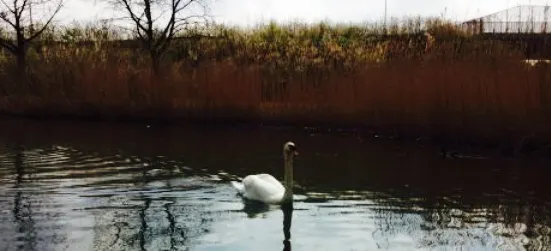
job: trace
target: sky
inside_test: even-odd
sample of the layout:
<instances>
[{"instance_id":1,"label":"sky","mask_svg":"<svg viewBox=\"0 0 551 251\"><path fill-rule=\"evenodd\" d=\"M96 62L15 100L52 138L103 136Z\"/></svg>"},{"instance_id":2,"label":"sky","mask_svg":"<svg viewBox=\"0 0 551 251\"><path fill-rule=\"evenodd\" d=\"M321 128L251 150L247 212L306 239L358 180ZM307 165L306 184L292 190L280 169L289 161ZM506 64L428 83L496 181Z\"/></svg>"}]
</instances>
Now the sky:
<instances>
[{"instance_id":1,"label":"sky","mask_svg":"<svg viewBox=\"0 0 551 251\"><path fill-rule=\"evenodd\" d=\"M231 25L252 26L274 20L279 22L296 21L309 23L323 21L329 21L343 23L354 23L370 21L380 21L384 20L385 0L216 0L211 6L211 13L217 22ZM551 4L551 0L387 0L387 16L401 18L411 16L442 16L453 21L462 21L493 13L511 7L521 4L547 5ZM65 7L58 17L58 22L68 23L74 20L83 21L91 21L98 18L108 18L113 15L112 7L95 3L102 0L66 0Z\"/></svg>"}]
</instances>

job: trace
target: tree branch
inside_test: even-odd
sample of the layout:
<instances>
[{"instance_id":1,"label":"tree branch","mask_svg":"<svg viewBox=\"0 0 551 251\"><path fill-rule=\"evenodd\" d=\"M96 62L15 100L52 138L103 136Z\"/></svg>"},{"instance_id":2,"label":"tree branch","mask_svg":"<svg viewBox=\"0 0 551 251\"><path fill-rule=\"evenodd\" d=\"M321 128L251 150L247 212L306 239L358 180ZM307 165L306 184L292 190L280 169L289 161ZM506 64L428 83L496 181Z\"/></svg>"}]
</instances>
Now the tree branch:
<instances>
[{"instance_id":1,"label":"tree branch","mask_svg":"<svg viewBox=\"0 0 551 251\"><path fill-rule=\"evenodd\" d=\"M56 15L60 10L63 5L63 0L60 0L60 1L55 10L47 21L38 31L33 34L30 34L29 38L25 39L25 42L29 42L33 40L42 34L52 21Z\"/></svg>"},{"instance_id":2,"label":"tree branch","mask_svg":"<svg viewBox=\"0 0 551 251\"><path fill-rule=\"evenodd\" d=\"M6 0L0 0L9 12L13 14L15 13L15 11L11 9L11 7L4 1Z\"/></svg>"},{"instance_id":3,"label":"tree branch","mask_svg":"<svg viewBox=\"0 0 551 251\"><path fill-rule=\"evenodd\" d=\"M26 9L24 8L28 5L28 1L30 0L24 0L22 5L19 7L20 9L17 14L16 16L20 18L21 17L23 12Z\"/></svg>"},{"instance_id":4,"label":"tree branch","mask_svg":"<svg viewBox=\"0 0 551 251\"><path fill-rule=\"evenodd\" d=\"M207 18L208 19L210 19L206 16L208 15L191 15L189 16L185 16L187 17L177 19L176 21L179 22L187 22L189 24L188 20L193 19L191 18L203 19L203 21L208 22Z\"/></svg>"},{"instance_id":5,"label":"tree branch","mask_svg":"<svg viewBox=\"0 0 551 251\"><path fill-rule=\"evenodd\" d=\"M146 46L148 45L147 38L145 38L142 32L144 32L140 29L139 25L136 30L137 32L138 37L142 43L143 44Z\"/></svg>"},{"instance_id":6,"label":"tree branch","mask_svg":"<svg viewBox=\"0 0 551 251\"><path fill-rule=\"evenodd\" d=\"M1 0L0 2L3 3L3 4L8 10L12 10L11 9L4 0Z\"/></svg>"},{"instance_id":7,"label":"tree branch","mask_svg":"<svg viewBox=\"0 0 551 251\"><path fill-rule=\"evenodd\" d=\"M0 46L6 49L12 53L15 53L16 49L16 48L15 44L14 44L8 40L4 39L5 38L0 38Z\"/></svg>"},{"instance_id":8,"label":"tree branch","mask_svg":"<svg viewBox=\"0 0 551 251\"><path fill-rule=\"evenodd\" d=\"M135 36L142 41L144 47L150 54L154 67L158 66L159 61L163 54L168 48L177 31L180 27L184 27L191 24L190 20L203 18L206 22L206 14L200 15L192 15L181 18L184 14L183 12L189 9L194 10L191 5L197 4L204 9L204 14L207 8L202 3L203 0L136 0L137 2L130 0L105 0L108 1L113 1L124 8L126 14L134 24L135 30ZM168 19L164 25L159 25L165 15ZM137 16L137 9L143 11L140 17ZM195 22L200 24L200 21Z\"/></svg>"},{"instance_id":9,"label":"tree branch","mask_svg":"<svg viewBox=\"0 0 551 251\"><path fill-rule=\"evenodd\" d=\"M120 0L130 16L130 18L134 21L137 26L137 28L142 30L145 31L146 29L141 23L141 17L137 17L132 9L128 0ZM143 15L144 14L140 15L143 16Z\"/></svg>"},{"instance_id":10,"label":"tree branch","mask_svg":"<svg viewBox=\"0 0 551 251\"><path fill-rule=\"evenodd\" d=\"M16 25L15 24L15 23L8 19L8 18L5 12L1 12L3 13L0 13L0 19L1 19L15 29L17 29ZM3 0L2 1L3 3Z\"/></svg>"},{"instance_id":11,"label":"tree branch","mask_svg":"<svg viewBox=\"0 0 551 251\"><path fill-rule=\"evenodd\" d=\"M169 30L165 29L165 31L159 39L156 44L156 47L159 47L159 51L165 51L174 36L175 21L173 19L166 28Z\"/></svg>"},{"instance_id":12,"label":"tree branch","mask_svg":"<svg viewBox=\"0 0 551 251\"><path fill-rule=\"evenodd\" d=\"M176 20L176 16L177 12L175 11L181 0L172 0L171 11L172 11L171 16L169 22L161 33L161 34L158 41L156 42L155 47L161 47L161 48L165 47L164 44L166 44L166 41L172 39Z\"/></svg>"},{"instance_id":13,"label":"tree branch","mask_svg":"<svg viewBox=\"0 0 551 251\"><path fill-rule=\"evenodd\" d=\"M176 25L174 33L178 33L182 31L182 30L186 30L189 25L194 24L200 24L202 20L205 24L208 24L210 18L206 16L197 15L193 15L187 17L176 20ZM194 18L198 19L194 22L193 22L189 20L193 18Z\"/></svg>"},{"instance_id":14,"label":"tree branch","mask_svg":"<svg viewBox=\"0 0 551 251\"><path fill-rule=\"evenodd\" d=\"M183 10L187 8L187 7L193 3L199 1L197 0L191 0L185 4L181 7L180 8L176 8L175 7L174 12L178 13Z\"/></svg>"}]
</instances>

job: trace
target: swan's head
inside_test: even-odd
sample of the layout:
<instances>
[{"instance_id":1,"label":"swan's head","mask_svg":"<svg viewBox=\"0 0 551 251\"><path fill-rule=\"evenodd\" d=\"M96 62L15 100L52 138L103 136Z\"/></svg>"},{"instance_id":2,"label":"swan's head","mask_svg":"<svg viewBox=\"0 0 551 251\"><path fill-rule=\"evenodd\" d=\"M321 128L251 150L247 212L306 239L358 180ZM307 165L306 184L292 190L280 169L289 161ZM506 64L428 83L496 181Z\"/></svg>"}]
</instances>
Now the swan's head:
<instances>
[{"instance_id":1,"label":"swan's head","mask_svg":"<svg viewBox=\"0 0 551 251\"><path fill-rule=\"evenodd\" d=\"M298 152L296 146L293 142L288 142L284 144L284 148L283 149L285 156L294 156L298 155Z\"/></svg>"}]
</instances>

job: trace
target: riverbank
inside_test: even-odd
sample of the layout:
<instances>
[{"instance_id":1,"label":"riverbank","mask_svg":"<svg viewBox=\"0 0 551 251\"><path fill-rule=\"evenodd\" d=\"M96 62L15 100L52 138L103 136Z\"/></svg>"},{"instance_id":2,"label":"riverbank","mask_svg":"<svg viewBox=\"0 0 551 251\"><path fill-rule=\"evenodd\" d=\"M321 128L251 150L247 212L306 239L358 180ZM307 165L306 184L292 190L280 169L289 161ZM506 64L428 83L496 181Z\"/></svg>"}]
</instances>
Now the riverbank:
<instances>
[{"instance_id":1,"label":"riverbank","mask_svg":"<svg viewBox=\"0 0 551 251\"><path fill-rule=\"evenodd\" d=\"M282 118L268 120L260 117L243 116L239 117L229 115L216 117L194 116L173 116L164 116L160 115L150 116L122 114L80 113L76 114L62 113L56 110L47 112L43 111L20 113L1 113L0 118L3 122L13 120L34 122L32 121L71 123L100 123L104 125L119 125L130 124L146 127L158 127L173 126L185 128L189 126L228 128L258 128L269 127L285 129L295 128L313 134L353 134L363 139L401 142L440 149L433 153L444 158L503 158L547 158L551 157L550 141L545 138L532 134L521 137L505 137L499 138L477 135L478 136L446 133L440 131L422 130L411 130L406 127L398 128L380 127L362 123L355 123L351 121L310 121L303 118L298 119Z\"/></svg>"},{"instance_id":2,"label":"riverbank","mask_svg":"<svg viewBox=\"0 0 551 251\"><path fill-rule=\"evenodd\" d=\"M369 29L355 26L279 26L273 24L251 31L224 29L216 31L215 36L175 41L165 58L159 75L152 75L143 51L128 45L121 46L111 40L96 41L85 46L80 42L69 41L49 47L45 46L29 55L29 66L25 77L16 74L9 59L0 60L0 113L13 116L70 119L178 123L182 122L267 124L335 128L367 128L375 134L415 140L425 137L446 146L480 145L497 148L510 156L527 151L542 156L551 155L551 68L546 63L534 65L523 62L523 44L517 41L514 45L491 38L482 38L465 34L449 25L439 24L425 33L418 30L381 34Z\"/></svg>"}]
</instances>

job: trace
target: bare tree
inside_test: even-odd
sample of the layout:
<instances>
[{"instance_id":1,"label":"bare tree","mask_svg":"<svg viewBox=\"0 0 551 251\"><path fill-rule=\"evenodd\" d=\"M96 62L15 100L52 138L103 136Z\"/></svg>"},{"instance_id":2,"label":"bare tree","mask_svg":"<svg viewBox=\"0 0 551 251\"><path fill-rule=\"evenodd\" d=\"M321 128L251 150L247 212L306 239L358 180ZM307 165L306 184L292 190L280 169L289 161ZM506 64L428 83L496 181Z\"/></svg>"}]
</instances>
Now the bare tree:
<instances>
[{"instance_id":1,"label":"bare tree","mask_svg":"<svg viewBox=\"0 0 551 251\"><path fill-rule=\"evenodd\" d=\"M208 13L208 7L207 0L112 0L116 5L121 7L125 10L126 16L131 21L135 34L149 54L153 71L156 76L159 72L160 62L164 53L166 52L175 35L196 25L208 24L210 20Z\"/></svg>"},{"instance_id":2,"label":"bare tree","mask_svg":"<svg viewBox=\"0 0 551 251\"><path fill-rule=\"evenodd\" d=\"M56 15L60 10L64 0L0 0L0 31L3 31L0 35L0 46L8 51L16 57L18 68L22 73L26 67L26 54L30 43L41 35L51 23ZM35 7L35 13L32 12Z\"/></svg>"}]
</instances>

